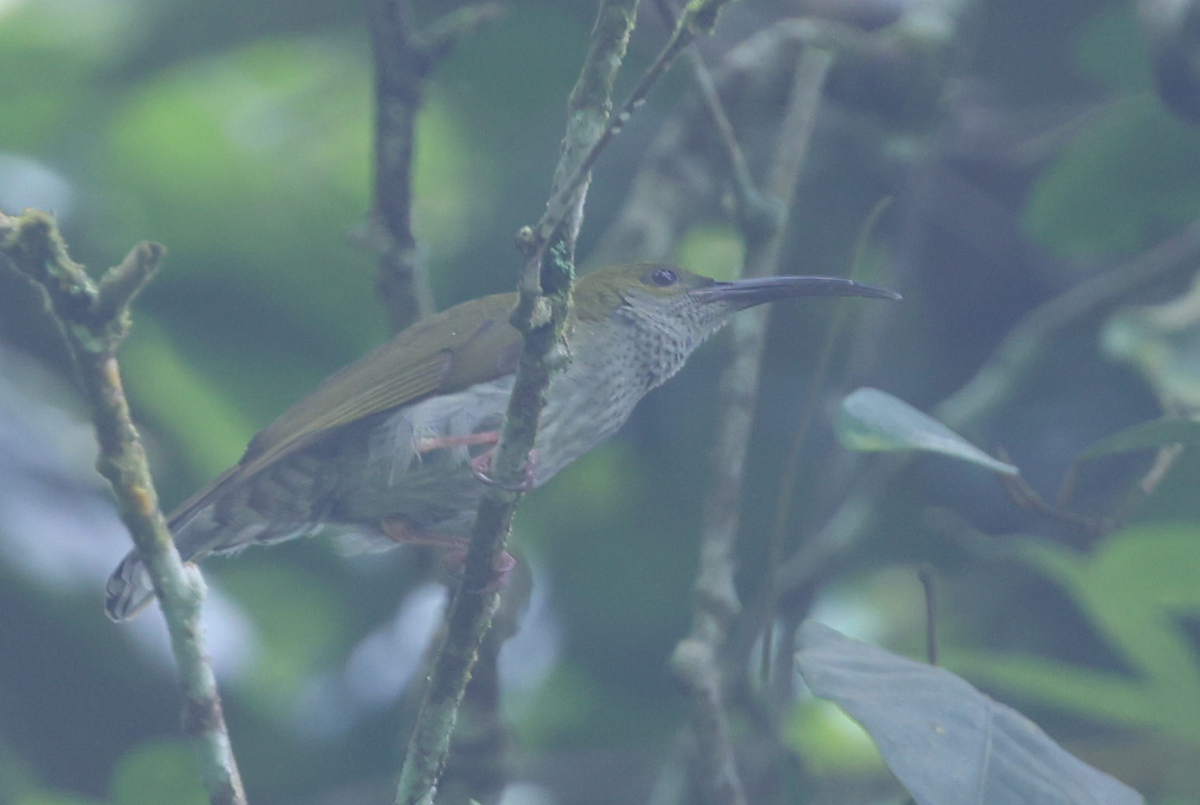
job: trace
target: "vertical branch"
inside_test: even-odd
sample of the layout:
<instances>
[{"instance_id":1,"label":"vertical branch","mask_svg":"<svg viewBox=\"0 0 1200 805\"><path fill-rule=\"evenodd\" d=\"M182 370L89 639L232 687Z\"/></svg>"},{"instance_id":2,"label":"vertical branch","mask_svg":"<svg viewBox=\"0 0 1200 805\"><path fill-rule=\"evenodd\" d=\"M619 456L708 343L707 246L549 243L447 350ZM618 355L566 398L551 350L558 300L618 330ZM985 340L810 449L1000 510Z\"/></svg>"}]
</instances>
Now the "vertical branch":
<instances>
[{"instance_id":1,"label":"vertical branch","mask_svg":"<svg viewBox=\"0 0 1200 805\"><path fill-rule=\"evenodd\" d=\"M616 115L610 115L612 82L623 59L636 16L638 0L602 0L584 66L570 99L567 131L547 208L535 226L521 227L517 244L524 258L518 288L518 303L509 320L525 339L500 439L492 463L492 480L476 515L463 578L450 609L445 637L437 655L400 777L396 805L431 802L445 759L462 695L482 639L488 629L499 598L491 586L498 560L502 557L517 504L523 492L522 484L553 370L552 352L564 341L574 281L573 245L581 220L586 185L595 162L683 48L699 34L711 31L721 6L729 0L691 0L673 34Z\"/></svg>"},{"instance_id":2,"label":"vertical branch","mask_svg":"<svg viewBox=\"0 0 1200 805\"><path fill-rule=\"evenodd\" d=\"M41 287L66 340L96 428L99 450L97 469L112 484L121 515L148 570L166 621L184 695L183 726L195 749L202 780L212 805L245 805L245 795L227 731L213 671L208 660L200 614L205 588L198 570L183 566L161 511L140 438L132 422L123 390L115 351L129 329L129 304L155 271L166 250L161 245L145 242L135 247L121 264L108 270L97 283L92 281L82 266L71 261L53 218L35 210L14 219L0 213L0 251L18 271Z\"/></svg>"},{"instance_id":3,"label":"vertical branch","mask_svg":"<svg viewBox=\"0 0 1200 805\"><path fill-rule=\"evenodd\" d=\"M721 418L714 445L714 478L705 500L698 574L694 586L695 601L691 633L678 644L672 660L673 669L691 689L693 727L702 753L697 767L703 792L711 803L739 805L747 800L736 770L723 702L723 687L718 661L730 625L740 608L734 583L734 549L739 522L743 476L756 399L766 328L764 313L742 315L733 321L732 355L719 383ZM757 195L744 189L737 194L742 208L737 215L746 245L745 276L776 274L785 231L786 212L791 208L800 169L804 161L824 82L832 61L831 51L811 46L802 53L797 66L778 141L766 181L766 206L775 206L774 223L759 209L745 209ZM735 144L727 140L730 165L738 164ZM714 106L714 118L724 114Z\"/></svg>"},{"instance_id":4,"label":"vertical branch","mask_svg":"<svg viewBox=\"0 0 1200 805\"><path fill-rule=\"evenodd\" d=\"M412 202L411 177L416 118L423 99L423 89L430 62L416 40L411 8L407 0L370 0L368 7L372 49L375 63L375 132L374 201L370 224L370 241L380 261L375 287L384 305L392 330L397 331L434 311L434 306L423 257L418 250L412 227Z\"/></svg>"},{"instance_id":5,"label":"vertical branch","mask_svg":"<svg viewBox=\"0 0 1200 805\"><path fill-rule=\"evenodd\" d=\"M581 221L589 157L593 162L611 107L611 88L636 18L637 0L604 0L591 35L591 46L571 98L564 146L555 174L553 198L536 229L546 235L535 244L531 228L522 229L525 260L520 286L520 300L510 319L524 337L524 345L500 440L492 465L495 484L489 487L476 516L463 579L451 605L446 634L437 654L401 772L396 799L397 805L431 803L445 762L457 714L479 647L498 604L498 594L491 585L498 559L503 555L512 520L521 495L521 480L533 446L552 371L549 355L564 338L574 274L572 257L574 236ZM542 260L548 250L552 263L543 271Z\"/></svg>"},{"instance_id":6,"label":"vertical branch","mask_svg":"<svg viewBox=\"0 0 1200 805\"><path fill-rule=\"evenodd\" d=\"M415 127L429 74L438 61L447 54L460 36L500 14L500 4L488 2L458 9L420 32L416 31L410 0L368 0L368 15L375 69L375 139L374 198L368 237L380 263L375 285L394 332L433 312L434 306L425 260L412 229L412 179Z\"/></svg>"},{"instance_id":7,"label":"vertical branch","mask_svg":"<svg viewBox=\"0 0 1200 805\"><path fill-rule=\"evenodd\" d=\"M441 784L442 797L448 802L493 801L499 797L506 783L505 752L509 737L500 713L500 685L498 658L505 636L494 626L484 637L461 704L457 730ZM501 619L507 597L496 615L495 622Z\"/></svg>"}]
</instances>

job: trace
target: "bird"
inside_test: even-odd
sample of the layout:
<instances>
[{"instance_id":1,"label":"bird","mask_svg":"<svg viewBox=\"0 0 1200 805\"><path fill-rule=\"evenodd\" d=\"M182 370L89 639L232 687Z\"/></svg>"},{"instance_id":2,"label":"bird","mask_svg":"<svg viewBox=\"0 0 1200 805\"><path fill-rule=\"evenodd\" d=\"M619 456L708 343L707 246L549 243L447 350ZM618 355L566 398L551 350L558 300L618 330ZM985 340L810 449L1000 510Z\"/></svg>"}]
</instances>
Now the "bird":
<instances>
[{"instance_id":1,"label":"bird","mask_svg":"<svg viewBox=\"0 0 1200 805\"><path fill-rule=\"evenodd\" d=\"M484 486L488 460L497 442L523 344L522 336L508 321L518 296L508 292L468 301L415 323L333 375L251 439L240 461L184 502L167 519L176 546L184 562L331 531L369 550L404 544L432 544L460 563ZM844 278L816 276L777 276L720 281L663 263L633 263L598 269L582 276L576 284L563 338L550 355L556 366L527 469L529 488L537 488L619 429L643 396L678 372L695 349L739 311L783 298L815 296L901 298L892 291ZM119 564L106 584L106 612L115 622L132 618L155 597L144 563L135 548Z\"/></svg>"}]
</instances>

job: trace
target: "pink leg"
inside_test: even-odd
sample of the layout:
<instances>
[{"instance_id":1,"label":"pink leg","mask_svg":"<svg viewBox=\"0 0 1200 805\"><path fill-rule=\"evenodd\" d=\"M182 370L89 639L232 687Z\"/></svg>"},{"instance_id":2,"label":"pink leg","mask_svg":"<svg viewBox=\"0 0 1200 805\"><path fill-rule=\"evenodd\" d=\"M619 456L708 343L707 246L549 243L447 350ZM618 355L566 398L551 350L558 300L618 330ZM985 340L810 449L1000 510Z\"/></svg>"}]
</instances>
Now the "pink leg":
<instances>
[{"instance_id":1,"label":"pink leg","mask_svg":"<svg viewBox=\"0 0 1200 805\"><path fill-rule=\"evenodd\" d=\"M397 515L381 520L380 529L387 537L400 544L429 545L439 550L443 565L451 572L458 576L462 575L470 542L463 538L429 533L402 515ZM515 559L506 551L496 560L493 578L485 588L485 592L495 590L503 586L516 563Z\"/></svg>"},{"instance_id":2,"label":"pink leg","mask_svg":"<svg viewBox=\"0 0 1200 805\"><path fill-rule=\"evenodd\" d=\"M464 446L495 445L500 441L500 430L492 430L460 436L441 436L422 439L417 445L417 452L421 454L439 449ZM489 485L500 486L489 476L494 448L470 460L472 472L479 481ZM523 479L514 486L504 486L509 492L529 492L533 487L536 465L536 451L531 451L523 470Z\"/></svg>"},{"instance_id":3,"label":"pink leg","mask_svg":"<svg viewBox=\"0 0 1200 805\"><path fill-rule=\"evenodd\" d=\"M433 450L452 447L484 445L494 445L498 443L500 436L500 430L493 430L478 433L474 433L463 436L440 436L423 439L417 443L417 452L422 454Z\"/></svg>"}]
</instances>

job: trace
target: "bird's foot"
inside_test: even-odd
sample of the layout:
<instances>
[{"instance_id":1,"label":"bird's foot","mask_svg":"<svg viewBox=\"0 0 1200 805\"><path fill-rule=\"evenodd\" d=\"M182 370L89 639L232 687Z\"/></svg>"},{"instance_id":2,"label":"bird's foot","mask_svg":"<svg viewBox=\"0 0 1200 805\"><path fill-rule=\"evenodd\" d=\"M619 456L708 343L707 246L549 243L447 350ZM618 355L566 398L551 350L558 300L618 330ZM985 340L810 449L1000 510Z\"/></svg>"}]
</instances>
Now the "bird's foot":
<instances>
[{"instance_id":1,"label":"bird's foot","mask_svg":"<svg viewBox=\"0 0 1200 805\"><path fill-rule=\"evenodd\" d=\"M502 483L491 477L490 472L495 450L493 449L474 458L470 462L473 475L482 483L514 493L525 493L533 489L536 475L537 459L536 449L531 449L526 460L521 468L521 480L514 484L508 484Z\"/></svg>"},{"instance_id":2,"label":"bird's foot","mask_svg":"<svg viewBox=\"0 0 1200 805\"><path fill-rule=\"evenodd\" d=\"M487 445L493 448L471 459L470 464L473 475L482 483L516 493L528 492L533 488L537 460L536 451L531 450L528 459L522 467L522 478L517 484L501 484L490 476L490 471L495 449L500 439L500 430L491 430L459 436L438 436L421 439L417 444L417 453L422 454L438 449Z\"/></svg>"}]
</instances>

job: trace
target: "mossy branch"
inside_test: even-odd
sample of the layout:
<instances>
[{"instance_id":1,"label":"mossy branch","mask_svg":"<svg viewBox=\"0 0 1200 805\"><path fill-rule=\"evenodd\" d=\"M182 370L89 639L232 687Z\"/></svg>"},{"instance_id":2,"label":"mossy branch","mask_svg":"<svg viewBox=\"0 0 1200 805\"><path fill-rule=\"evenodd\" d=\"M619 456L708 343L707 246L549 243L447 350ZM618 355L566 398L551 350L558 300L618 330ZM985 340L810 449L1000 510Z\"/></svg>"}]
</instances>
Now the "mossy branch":
<instances>
[{"instance_id":1,"label":"mossy branch","mask_svg":"<svg viewBox=\"0 0 1200 805\"><path fill-rule=\"evenodd\" d=\"M203 782L213 805L242 805L246 800L225 724L215 678L205 649L200 613L205 590L199 571L182 563L159 505L144 451L123 390L115 351L129 330L129 304L154 273L166 251L160 244L146 242L136 245L126 258L94 282L83 267L71 260L53 217L32 209L15 218L0 214L0 251L17 271L43 289L49 308L63 332L96 429L100 452L96 468L112 485L122 517L147 568L164 613L184 695L183 726L194 745Z\"/></svg>"},{"instance_id":2,"label":"mossy branch","mask_svg":"<svg viewBox=\"0 0 1200 805\"><path fill-rule=\"evenodd\" d=\"M437 655L401 774L396 803L402 805L431 802L445 761L457 711L479 646L497 606L498 594L489 588L498 560L503 555L550 383L555 368L554 351L564 340L574 281L574 240L582 221L582 211L591 170L602 151L617 134L682 49L699 34L711 31L719 9L727 0L692 0L666 45L615 116L610 114L612 86L636 19L638 0L602 0L584 66L569 100L567 130L546 210L536 225L521 228L516 242L524 258L518 288L519 300L509 320L524 336L524 346L492 468L493 481L478 510L463 579L449 610L447 632Z\"/></svg>"},{"instance_id":3,"label":"mossy branch","mask_svg":"<svg viewBox=\"0 0 1200 805\"><path fill-rule=\"evenodd\" d=\"M520 494L519 488L534 442L552 371L551 353L564 337L574 278L573 235L582 216L584 193L575 191L550 230L554 239L525 252L520 301L511 319L526 340L492 468L495 485L490 487L478 510L462 581L450 608L445 636L437 654L399 778L396 805L431 804L447 757L458 710L481 643L500 599L491 585L498 561L503 554ZM576 174L581 155L596 137L595 120L606 121L611 105L611 85L624 56L636 16L637 0L605 0L601 5L587 57L572 96L564 147L555 177ZM571 235L558 235L568 216L576 222ZM542 257L551 245L553 258L546 271L542 272ZM534 283L526 283L532 266Z\"/></svg>"}]
</instances>

